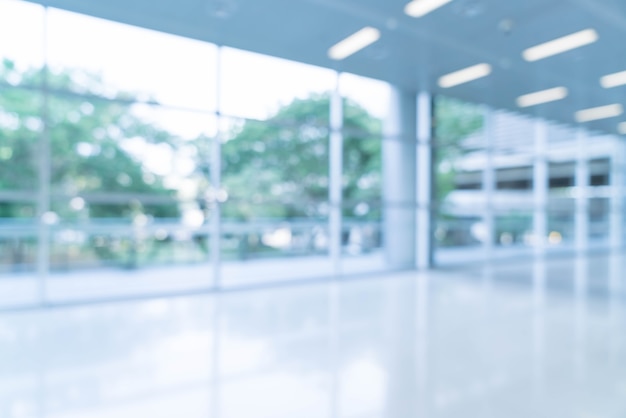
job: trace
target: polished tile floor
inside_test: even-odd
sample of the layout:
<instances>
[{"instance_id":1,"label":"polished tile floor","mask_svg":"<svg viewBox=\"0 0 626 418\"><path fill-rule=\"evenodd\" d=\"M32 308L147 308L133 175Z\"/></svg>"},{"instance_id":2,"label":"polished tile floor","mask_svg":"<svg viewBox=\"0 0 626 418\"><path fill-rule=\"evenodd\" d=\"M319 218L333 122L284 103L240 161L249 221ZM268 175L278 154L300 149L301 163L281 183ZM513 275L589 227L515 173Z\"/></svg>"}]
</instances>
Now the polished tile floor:
<instances>
[{"instance_id":1,"label":"polished tile floor","mask_svg":"<svg viewBox=\"0 0 626 418\"><path fill-rule=\"evenodd\" d=\"M75 418L176 418L215 417L226 418L421 417L480 418L485 417L626 418L626 275L625 256L618 254L572 259L537 260L421 273L396 273L357 279L288 284L276 287L177 297L0 312L0 417Z\"/></svg>"}]
</instances>

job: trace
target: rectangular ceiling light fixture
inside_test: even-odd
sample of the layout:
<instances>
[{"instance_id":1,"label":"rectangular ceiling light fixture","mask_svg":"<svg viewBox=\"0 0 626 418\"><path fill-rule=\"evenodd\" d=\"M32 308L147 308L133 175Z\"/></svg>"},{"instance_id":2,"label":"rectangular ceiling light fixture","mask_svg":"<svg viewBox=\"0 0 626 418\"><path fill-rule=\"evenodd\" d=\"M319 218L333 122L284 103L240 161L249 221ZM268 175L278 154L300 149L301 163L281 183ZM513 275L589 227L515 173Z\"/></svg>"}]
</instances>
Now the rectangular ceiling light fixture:
<instances>
[{"instance_id":1,"label":"rectangular ceiling light fixture","mask_svg":"<svg viewBox=\"0 0 626 418\"><path fill-rule=\"evenodd\" d=\"M381 35L378 29L371 27L365 27L336 44L329 49L328 54L329 57L334 60L342 60L365 48L366 47L379 40Z\"/></svg>"},{"instance_id":2,"label":"rectangular ceiling light fixture","mask_svg":"<svg viewBox=\"0 0 626 418\"><path fill-rule=\"evenodd\" d=\"M610 105L592 108L578 111L575 115L577 122L581 123L608 118L619 116L623 113L623 108L621 104L613 104Z\"/></svg>"},{"instance_id":3,"label":"rectangular ceiling light fixture","mask_svg":"<svg viewBox=\"0 0 626 418\"><path fill-rule=\"evenodd\" d=\"M618 132L621 134L626 135L626 122L623 122L618 125Z\"/></svg>"},{"instance_id":4,"label":"rectangular ceiling light fixture","mask_svg":"<svg viewBox=\"0 0 626 418\"><path fill-rule=\"evenodd\" d=\"M600 38L594 29L587 29L538 45L527 49L523 51L523 58L528 61L536 61L587 45L595 42Z\"/></svg>"},{"instance_id":5,"label":"rectangular ceiling light fixture","mask_svg":"<svg viewBox=\"0 0 626 418\"><path fill-rule=\"evenodd\" d=\"M453 0L413 0L405 6L405 13L409 16L417 18L424 16L429 13L451 2Z\"/></svg>"},{"instance_id":6,"label":"rectangular ceiling light fixture","mask_svg":"<svg viewBox=\"0 0 626 418\"><path fill-rule=\"evenodd\" d=\"M491 73L492 69L490 65L485 63L482 63L440 77L438 81L439 86L443 88L449 88L475 80L487 76Z\"/></svg>"},{"instance_id":7,"label":"rectangular ceiling light fixture","mask_svg":"<svg viewBox=\"0 0 626 418\"><path fill-rule=\"evenodd\" d=\"M626 71L622 71L604 76L600 80L602 87L607 88L611 88L623 85L626 85Z\"/></svg>"},{"instance_id":8,"label":"rectangular ceiling light fixture","mask_svg":"<svg viewBox=\"0 0 626 418\"><path fill-rule=\"evenodd\" d=\"M523 108L564 99L568 94L568 90L564 87L557 87L532 93L520 96L517 100L517 105Z\"/></svg>"}]
</instances>

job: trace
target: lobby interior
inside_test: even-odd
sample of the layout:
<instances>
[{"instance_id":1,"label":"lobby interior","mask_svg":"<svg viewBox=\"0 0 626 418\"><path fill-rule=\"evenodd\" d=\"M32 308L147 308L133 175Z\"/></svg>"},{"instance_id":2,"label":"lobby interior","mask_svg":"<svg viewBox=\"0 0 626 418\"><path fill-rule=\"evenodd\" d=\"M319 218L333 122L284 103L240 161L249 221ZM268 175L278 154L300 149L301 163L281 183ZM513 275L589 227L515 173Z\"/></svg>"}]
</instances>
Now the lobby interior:
<instances>
[{"instance_id":1,"label":"lobby interior","mask_svg":"<svg viewBox=\"0 0 626 418\"><path fill-rule=\"evenodd\" d=\"M626 101L626 4L619 0L333 0L109 0L0 0L0 417L229 417L403 418L412 417L622 417L626 415L626 262L625 254Z\"/></svg>"}]
</instances>

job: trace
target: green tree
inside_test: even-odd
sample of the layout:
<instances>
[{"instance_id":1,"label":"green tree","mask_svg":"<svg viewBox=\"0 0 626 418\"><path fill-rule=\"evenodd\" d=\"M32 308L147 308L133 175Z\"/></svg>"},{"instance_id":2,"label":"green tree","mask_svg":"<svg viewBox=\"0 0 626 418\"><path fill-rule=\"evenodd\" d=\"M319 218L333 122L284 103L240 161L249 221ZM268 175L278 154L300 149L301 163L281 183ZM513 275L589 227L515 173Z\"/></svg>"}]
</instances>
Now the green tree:
<instances>
[{"instance_id":1,"label":"green tree","mask_svg":"<svg viewBox=\"0 0 626 418\"><path fill-rule=\"evenodd\" d=\"M329 110L330 96L326 94L317 94L305 99L297 99L282 108L266 121L247 121L233 128L222 149L224 166L223 183L230 196L229 203L224 206L225 217L244 219L272 217L277 218L313 217L323 213L328 198L329 144ZM344 99L344 170L343 181L345 206L344 213L350 215L357 204L380 197L380 175L381 123L355 102Z\"/></svg>"},{"instance_id":2,"label":"green tree","mask_svg":"<svg viewBox=\"0 0 626 418\"><path fill-rule=\"evenodd\" d=\"M43 79L42 70L18 70L10 60L4 60L0 65L0 81L19 86L3 87L0 96L0 191L34 191L38 189L38 162L44 149L41 140L44 135L44 113L46 118L51 158L51 186L54 194L71 197L101 192L143 194L171 196L175 193L165 187L162 178L147 170L141 160L124 149L124 141L133 138L140 138L147 143L176 147L182 140L158 127L144 121L133 112L132 94L120 92L115 95L115 100L98 99L93 96L80 96L64 93L80 90L75 80L80 76L85 93L104 91L105 86L100 78L84 73L68 71L49 74L47 81L58 93L51 93L45 102L39 88ZM91 217L123 217L138 211L159 217L178 216L177 204L142 206L136 201L116 204L93 203L88 206ZM1 202L0 217L23 217L24 206L10 202ZM68 207L67 202L54 200L53 207L61 216L69 218L76 216Z\"/></svg>"},{"instance_id":3,"label":"green tree","mask_svg":"<svg viewBox=\"0 0 626 418\"><path fill-rule=\"evenodd\" d=\"M481 129L483 125L483 112L480 106L463 102L459 100L443 96L437 96L435 103L435 147L435 199L441 203L449 193L455 189L455 179L459 174L455 166L455 160L470 152L462 143L465 138Z\"/></svg>"},{"instance_id":4,"label":"green tree","mask_svg":"<svg viewBox=\"0 0 626 418\"><path fill-rule=\"evenodd\" d=\"M230 195L230 203L225 206L225 216L243 219L268 217L293 218L316 215L328 195L329 94L318 94L305 99L296 99L266 121L247 121L234 128L223 147L224 169L223 182ZM380 217L380 208L375 205L381 198L381 122L356 103L344 98L344 167L343 182L344 216L352 217L365 205L375 204L366 211L365 218L375 219ZM482 114L479 107L445 97L438 97L436 101L435 140L435 168L436 196L441 201L454 187L455 171L453 161L465 152L461 141L482 127Z\"/></svg>"}]
</instances>

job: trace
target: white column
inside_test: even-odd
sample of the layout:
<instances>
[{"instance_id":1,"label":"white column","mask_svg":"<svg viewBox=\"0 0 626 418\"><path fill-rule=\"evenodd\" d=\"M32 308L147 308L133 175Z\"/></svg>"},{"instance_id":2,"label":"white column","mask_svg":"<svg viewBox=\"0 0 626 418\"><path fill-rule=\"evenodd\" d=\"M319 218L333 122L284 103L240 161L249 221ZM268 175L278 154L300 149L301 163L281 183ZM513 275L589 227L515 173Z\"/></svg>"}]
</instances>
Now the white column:
<instances>
[{"instance_id":1,"label":"white column","mask_svg":"<svg viewBox=\"0 0 626 418\"><path fill-rule=\"evenodd\" d=\"M548 232L548 218L547 214L548 208L548 194L549 180L547 151L547 126L545 120L535 119L534 136L534 146L535 150L533 170L533 204L534 208L533 219L533 240L537 254L544 254L546 247L546 240Z\"/></svg>"},{"instance_id":2,"label":"white column","mask_svg":"<svg viewBox=\"0 0 626 418\"><path fill-rule=\"evenodd\" d=\"M45 57L41 90L43 101L41 112L43 123L43 132L39 139L38 160L38 178L37 217L38 221L37 256L38 290L38 299L41 304L45 304L47 297L46 281L50 268L51 235L50 226L52 219L47 219L46 215L50 210L50 198L52 170L51 165L51 155L49 111L49 97L47 53L47 38L44 36L44 52ZM44 25L47 25L47 17L48 9L46 6L45 13ZM47 34L47 27L44 27L44 34Z\"/></svg>"},{"instance_id":3,"label":"white column","mask_svg":"<svg viewBox=\"0 0 626 418\"><path fill-rule=\"evenodd\" d=\"M610 161L610 200L609 211L610 245L611 249L621 249L624 244L624 193L625 177L624 173L626 162L626 146L622 137L615 137L613 151Z\"/></svg>"},{"instance_id":4,"label":"white column","mask_svg":"<svg viewBox=\"0 0 626 418\"><path fill-rule=\"evenodd\" d=\"M338 72L336 87L332 94L330 104L330 122L329 171L329 201L330 205L329 222L329 236L330 240L329 249L329 254L333 267L333 271L335 275L339 275L341 266L342 240L342 193L343 189L342 184L343 158L343 102L340 94L339 87L340 74Z\"/></svg>"},{"instance_id":5,"label":"white column","mask_svg":"<svg viewBox=\"0 0 626 418\"><path fill-rule=\"evenodd\" d=\"M416 225L416 268L421 269L426 269L432 266L432 172L432 134L433 102L431 94L424 92L417 94L417 146L416 157L417 161L416 172L416 190L417 202Z\"/></svg>"},{"instance_id":6,"label":"white column","mask_svg":"<svg viewBox=\"0 0 626 418\"><path fill-rule=\"evenodd\" d=\"M216 87L217 133L211 146L210 165L210 172L211 194L208 204L212 205L211 211L210 228L210 243L211 261L213 272L213 285L216 289L220 286L221 272L221 206L218 200L221 188L221 147L222 135L221 131L222 127L221 112L221 56L222 48L218 47L217 51L216 70Z\"/></svg>"},{"instance_id":7,"label":"white column","mask_svg":"<svg viewBox=\"0 0 626 418\"><path fill-rule=\"evenodd\" d=\"M493 118L493 111L488 108L484 108L484 122L483 133L485 140L485 163L482 174L482 187L485 198L485 204L483 218L483 223L485 227L485 238L484 245L486 260L490 259L494 248L495 240L495 219L494 196L496 188L495 169L493 154L494 143Z\"/></svg>"},{"instance_id":8,"label":"white column","mask_svg":"<svg viewBox=\"0 0 626 418\"><path fill-rule=\"evenodd\" d=\"M383 171L383 208L384 212L383 233L385 256L389 268L414 268L416 260L415 242L416 170L416 103L415 94L391 87L389 111L384 123L384 135L382 151Z\"/></svg>"},{"instance_id":9,"label":"white column","mask_svg":"<svg viewBox=\"0 0 626 418\"><path fill-rule=\"evenodd\" d=\"M581 128L577 133L577 155L575 169L575 245L577 251L584 251L588 249L589 245L589 214L588 210L589 206L589 192L588 188L589 184L589 167L587 155L587 133Z\"/></svg>"}]
</instances>

